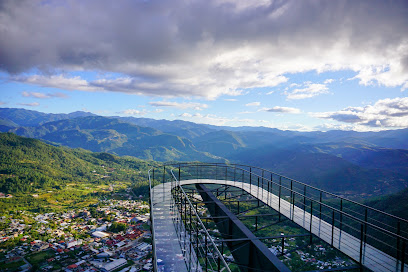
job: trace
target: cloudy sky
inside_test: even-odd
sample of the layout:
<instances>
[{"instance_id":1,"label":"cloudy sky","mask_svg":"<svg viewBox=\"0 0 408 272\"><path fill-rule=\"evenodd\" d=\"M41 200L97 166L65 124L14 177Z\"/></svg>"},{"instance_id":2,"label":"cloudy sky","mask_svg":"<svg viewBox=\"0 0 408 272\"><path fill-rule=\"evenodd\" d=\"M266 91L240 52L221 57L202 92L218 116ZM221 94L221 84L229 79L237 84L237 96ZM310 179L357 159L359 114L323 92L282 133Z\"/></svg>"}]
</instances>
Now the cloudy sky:
<instances>
[{"instance_id":1,"label":"cloudy sky","mask_svg":"<svg viewBox=\"0 0 408 272\"><path fill-rule=\"evenodd\" d=\"M241 126L263 126L294 130L308 130L353 129L358 131L408 128L408 0L297 1L263 0L175 0L169 1L147 0L0 0L0 107L23 108L52 113L67 113L80 110L108 116L118 115L162 119L177 119L218 125Z\"/></svg>"}]
</instances>

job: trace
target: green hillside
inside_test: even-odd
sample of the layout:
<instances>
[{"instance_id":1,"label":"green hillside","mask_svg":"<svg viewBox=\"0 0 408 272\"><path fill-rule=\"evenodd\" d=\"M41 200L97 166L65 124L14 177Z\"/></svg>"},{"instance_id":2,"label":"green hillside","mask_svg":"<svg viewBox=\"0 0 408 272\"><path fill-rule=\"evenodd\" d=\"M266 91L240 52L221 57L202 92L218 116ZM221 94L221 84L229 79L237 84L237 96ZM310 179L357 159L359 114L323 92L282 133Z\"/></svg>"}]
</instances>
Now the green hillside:
<instances>
[{"instance_id":1,"label":"green hillside","mask_svg":"<svg viewBox=\"0 0 408 272\"><path fill-rule=\"evenodd\" d=\"M146 179L146 173L151 163L128 157L119 157L105 153L94 153L79 149L71 149L63 147L55 147L34 139L24 138L11 133L0 133L0 191L6 194L21 194L32 193L38 190L44 190L61 189L70 184L90 183L98 185L111 183L117 181L131 183L137 181L141 181Z\"/></svg>"}]
</instances>

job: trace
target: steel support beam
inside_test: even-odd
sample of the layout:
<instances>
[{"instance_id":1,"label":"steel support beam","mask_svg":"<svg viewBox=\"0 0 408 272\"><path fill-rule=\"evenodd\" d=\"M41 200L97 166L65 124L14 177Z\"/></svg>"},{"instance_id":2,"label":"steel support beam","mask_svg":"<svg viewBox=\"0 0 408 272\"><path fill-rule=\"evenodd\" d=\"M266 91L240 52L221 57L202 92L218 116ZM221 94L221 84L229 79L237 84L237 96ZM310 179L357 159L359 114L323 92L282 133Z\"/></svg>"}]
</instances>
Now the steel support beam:
<instances>
[{"instance_id":1,"label":"steel support beam","mask_svg":"<svg viewBox=\"0 0 408 272\"><path fill-rule=\"evenodd\" d=\"M207 208L212 216L220 232L223 233L223 239L246 239L249 241L243 245L242 242L232 240L227 242L226 243L233 255L234 259L239 261L241 271L247 272L264 271L277 271L290 272L289 268L280 261L247 227L209 190L208 190L204 184L196 184L197 189L205 203ZM216 219L220 216L227 216L229 219Z\"/></svg>"}]
</instances>

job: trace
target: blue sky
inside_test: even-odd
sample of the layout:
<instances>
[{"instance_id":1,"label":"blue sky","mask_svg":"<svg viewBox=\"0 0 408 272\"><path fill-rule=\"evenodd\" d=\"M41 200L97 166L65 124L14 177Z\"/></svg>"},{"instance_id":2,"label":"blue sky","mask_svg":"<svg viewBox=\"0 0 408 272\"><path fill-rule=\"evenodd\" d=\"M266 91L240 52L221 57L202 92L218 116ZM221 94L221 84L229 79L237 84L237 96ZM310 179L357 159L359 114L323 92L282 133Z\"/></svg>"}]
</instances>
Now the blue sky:
<instances>
[{"instance_id":1,"label":"blue sky","mask_svg":"<svg viewBox=\"0 0 408 272\"><path fill-rule=\"evenodd\" d=\"M177 0L171 4L161 1L118 1L114 7L110 1L5 1L0 10L0 61L0 107L23 108L50 113L67 113L75 111L86 111L107 116L130 116L172 120L177 119L216 125L241 126L262 126L293 130L323 130L338 129L362 131L407 128L408 124L408 11L406 0L387 3L381 1L335 1L234 1L230 0L192 1Z\"/></svg>"}]
</instances>

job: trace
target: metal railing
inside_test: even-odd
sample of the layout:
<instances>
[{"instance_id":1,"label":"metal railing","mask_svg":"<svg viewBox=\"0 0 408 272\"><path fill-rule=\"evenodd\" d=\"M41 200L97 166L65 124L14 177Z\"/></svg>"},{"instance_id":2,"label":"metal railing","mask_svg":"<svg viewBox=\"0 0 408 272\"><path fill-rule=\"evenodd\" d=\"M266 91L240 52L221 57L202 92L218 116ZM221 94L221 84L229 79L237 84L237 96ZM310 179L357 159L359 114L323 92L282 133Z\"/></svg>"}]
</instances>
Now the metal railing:
<instances>
[{"instance_id":1,"label":"metal railing","mask_svg":"<svg viewBox=\"0 0 408 272\"><path fill-rule=\"evenodd\" d=\"M149 180L151 216L151 224L153 255L153 267L154 271L158 271L158 257L156 253L157 248L155 228L155 221L153 213L152 199L153 185L160 186L160 184L169 183L171 192L171 209L174 214L173 220L173 224L179 240L180 246L182 250L187 271L222 271L231 272L230 268L214 242L200 218L197 212L197 207L193 206L186 193L181 186L177 178L171 170L165 167L169 165L165 165L159 179L155 175L155 168L149 169ZM171 177L166 179L167 175Z\"/></svg>"},{"instance_id":2,"label":"metal railing","mask_svg":"<svg viewBox=\"0 0 408 272\"><path fill-rule=\"evenodd\" d=\"M261 193L268 192L278 196L280 208L281 199L290 202L293 208L300 208L309 213L311 217L315 216L331 225L331 244L334 245L334 231L338 230L346 232L359 240L359 258L355 260L362 265L371 261L379 256L369 256L363 253L368 245L372 246L380 250L378 254L383 254L395 257L399 266L397 270L404 271L406 256L407 258L406 247L408 240L408 221L391 214L378 210L357 202L314 187L261 168L243 165L233 165L214 163L181 163L170 165L177 169L175 176L178 176L177 180L206 179L239 181L263 189L257 192Z\"/></svg>"}]
</instances>

